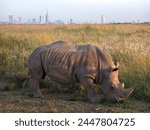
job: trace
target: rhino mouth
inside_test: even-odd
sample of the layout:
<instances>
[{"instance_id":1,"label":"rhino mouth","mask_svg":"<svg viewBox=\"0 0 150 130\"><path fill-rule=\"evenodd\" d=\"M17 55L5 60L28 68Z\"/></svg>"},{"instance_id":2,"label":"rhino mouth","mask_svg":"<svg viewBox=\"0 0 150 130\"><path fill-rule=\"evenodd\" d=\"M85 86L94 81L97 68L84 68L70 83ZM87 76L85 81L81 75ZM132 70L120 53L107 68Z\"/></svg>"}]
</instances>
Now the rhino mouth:
<instances>
[{"instance_id":1,"label":"rhino mouth","mask_svg":"<svg viewBox=\"0 0 150 130\"><path fill-rule=\"evenodd\" d=\"M120 103L124 101L126 99L122 97L116 97L118 98L113 98L112 100L115 104L115 102Z\"/></svg>"}]
</instances>

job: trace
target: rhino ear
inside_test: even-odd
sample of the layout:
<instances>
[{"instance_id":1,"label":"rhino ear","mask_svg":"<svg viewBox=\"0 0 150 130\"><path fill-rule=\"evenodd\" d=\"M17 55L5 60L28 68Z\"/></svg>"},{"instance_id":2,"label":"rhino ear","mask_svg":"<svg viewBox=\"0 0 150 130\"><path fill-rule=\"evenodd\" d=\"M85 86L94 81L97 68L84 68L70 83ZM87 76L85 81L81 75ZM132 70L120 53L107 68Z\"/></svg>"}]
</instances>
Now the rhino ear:
<instances>
[{"instance_id":1,"label":"rhino ear","mask_svg":"<svg viewBox=\"0 0 150 130\"><path fill-rule=\"evenodd\" d=\"M116 68L119 68L120 65L119 64L116 60L114 63L114 66L115 64Z\"/></svg>"},{"instance_id":2,"label":"rhino ear","mask_svg":"<svg viewBox=\"0 0 150 130\"><path fill-rule=\"evenodd\" d=\"M115 60L114 65L116 66L110 67L110 72L118 71L119 65L120 64L116 61Z\"/></svg>"}]
</instances>

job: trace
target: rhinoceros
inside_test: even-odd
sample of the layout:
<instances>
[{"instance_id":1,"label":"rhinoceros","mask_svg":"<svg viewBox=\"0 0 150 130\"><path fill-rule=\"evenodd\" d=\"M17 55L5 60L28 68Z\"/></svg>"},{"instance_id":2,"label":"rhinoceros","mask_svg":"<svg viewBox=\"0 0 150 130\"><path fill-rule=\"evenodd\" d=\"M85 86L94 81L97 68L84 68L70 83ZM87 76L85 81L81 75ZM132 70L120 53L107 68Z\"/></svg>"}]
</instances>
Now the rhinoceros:
<instances>
[{"instance_id":1,"label":"rhinoceros","mask_svg":"<svg viewBox=\"0 0 150 130\"><path fill-rule=\"evenodd\" d=\"M124 87L124 83L120 83L118 77L118 71L119 63L117 62L113 62L111 57L106 49L101 49L95 46L91 45L73 45L62 41L58 41L48 45L44 45L39 47L33 51L29 58L28 65L30 80L30 84L31 92L34 97L44 97L41 93L39 85L40 79L44 79L46 75L52 80L58 83L63 84L70 84L75 82L79 82L84 86L87 93L87 96L91 103L98 103L101 101L98 97L94 88L95 83L96 84L103 86L102 87L103 92L109 100L117 102L123 101L125 99L133 92L134 88L130 88L126 89Z\"/></svg>"}]
</instances>

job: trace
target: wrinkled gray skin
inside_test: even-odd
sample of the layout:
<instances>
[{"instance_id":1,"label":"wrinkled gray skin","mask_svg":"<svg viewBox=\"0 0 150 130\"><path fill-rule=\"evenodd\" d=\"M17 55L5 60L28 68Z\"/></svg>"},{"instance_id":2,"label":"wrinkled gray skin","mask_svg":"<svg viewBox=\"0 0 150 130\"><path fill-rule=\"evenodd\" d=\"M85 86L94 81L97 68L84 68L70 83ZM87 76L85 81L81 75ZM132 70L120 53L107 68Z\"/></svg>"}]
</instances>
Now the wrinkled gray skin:
<instances>
[{"instance_id":1,"label":"wrinkled gray skin","mask_svg":"<svg viewBox=\"0 0 150 130\"><path fill-rule=\"evenodd\" d=\"M99 49L95 46L89 45L73 45L66 43L62 41L58 41L49 45L44 45L38 48L33 52L29 58L28 66L30 78L30 82L31 92L32 93L34 97L43 97L43 95L41 94L39 85L40 79L44 79L46 75L48 76L54 81L61 84L70 84L74 82L78 82L79 81L85 88L87 92L87 95L90 101L95 103L99 103L100 99L98 98L94 89L94 84L98 84L103 86L102 87L104 93L108 99L119 102L123 100L129 96L132 92L134 88L124 89L124 84L120 83L118 79L118 70L119 64L117 63L113 63L113 62L109 54L104 50Z\"/></svg>"}]
</instances>

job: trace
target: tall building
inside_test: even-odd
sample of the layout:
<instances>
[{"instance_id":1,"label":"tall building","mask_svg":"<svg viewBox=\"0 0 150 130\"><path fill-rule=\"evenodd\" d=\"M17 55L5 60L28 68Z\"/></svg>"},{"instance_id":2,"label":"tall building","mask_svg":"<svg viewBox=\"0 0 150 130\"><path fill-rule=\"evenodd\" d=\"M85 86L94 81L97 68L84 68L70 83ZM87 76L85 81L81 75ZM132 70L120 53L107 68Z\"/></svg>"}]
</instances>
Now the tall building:
<instances>
[{"instance_id":1,"label":"tall building","mask_svg":"<svg viewBox=\"0 0 150 130\"><path fill-rule=\"evenodd\" d=\"M31 24L31 22L29 18L27 21L28 24Z\"/></svg>"},{"instance_id":2,"label":"tall building","mask_svg":"<svg viewBox=\"0 0 150 130\"><path fill-rule=\"evenodd\" d=\"M33 18L32 20L32 24L37 24L36 18Z\"/></svg>"},{"instance_id":3,"label":"tall building","mask_svg":"<svg viewBox=\"0 0 150 130\"><path fill-rule=\"evenodd\" d=\"M104 15L102 13L101 18L101 24L104 24Z\"/></svg>"},{"instance_id":4,"label":"tall building","mask_svg":"<svg viewBox=\"0 0 150 130\"><path fill-rule=\"evenodd\" d=\"M50 22L49 21L48 10L47 11L47 12L45 16L45 22L46 24Z\"/></svg>"},{"instance_id":5,"label":"tall building","mask_svg":"<svg viewBox=\"0 0 150 130\"><path fill-rule=\"evenodd\" d=\"M72 18L71 18L69 23L72 24L73 24L73 22Z\"/></svg>"},{"instance_id":6,"label":"tall building","mask_svg":"<svg viewBox=\"0 0 150 130\"><path fill-rule=\"evenodd\" d=\"M9 24L13 24L14 20L13 17L13 15L9 15Z\"/></svg>"},{"instance_id":7,"label":"tall building","mask_svg":"<svg viewBox=\"0 0 150 130\"><path fill-rule=\"evenodd\" d=\"M18 20L18 24L22 24L22 17L19 17Z\"/></svg>"},{"instance_id":8,"label":"tall building","mask_svg":"<svg viewBox=\"0 0 150 130\"><path fill-rule=\"evenodd\" d=\"M39 24L42 24L42 16L40 14L39 19Z\"/></svg>"}]
</instances>

